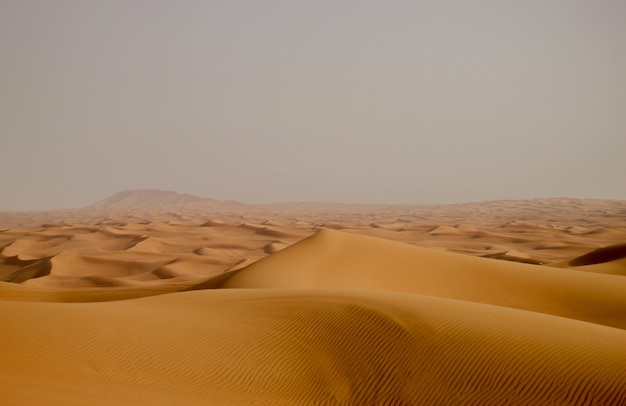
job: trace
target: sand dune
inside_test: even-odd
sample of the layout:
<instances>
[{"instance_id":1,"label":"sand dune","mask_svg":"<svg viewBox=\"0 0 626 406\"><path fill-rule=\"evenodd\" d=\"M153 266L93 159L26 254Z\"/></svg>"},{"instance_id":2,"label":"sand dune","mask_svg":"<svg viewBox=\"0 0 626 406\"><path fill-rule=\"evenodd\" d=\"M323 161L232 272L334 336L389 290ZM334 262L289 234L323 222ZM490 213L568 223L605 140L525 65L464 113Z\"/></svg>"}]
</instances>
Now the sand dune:
<instances>
[{"instance_id":1,"label":"sand dune","mask_svg":"<svg viewBox=\"0 0 626 406\"><path fill-rule=\"evenodd\" d=\"M0 321L10 329L3 331L1 386L5 402L37 404L98 404L420 404L624 404L626 400L626 377L622 371L626 361L625 332L607 327L499 307L407 294L349 291L221 290L180 293L130 301L87 304L1 303ZM13 388L37 388L24 392Z\"/></svg>"},{"instance_id":2,"label":"sand dune","mask_svg":"<svg viewBox=\"0 0 626 406\"><path fill-rule=\"evenodd\" d=\"M586 273L483 258L470 257L452 253L436 251L395 242L331 230L322 230L314 236L260 261L233 275L225 284L225 288L349 288L406 292L472 301L534 311L619 327L626 329L626 279L617 276Z\"/></svg>"},{"instance_id":3,"label":"sand dune","mask_svg":"<svg viewBox=\"0 0 626 406\"><path fill-rule=\"evenodd\" d=\"M419 405L466 404L471 405L626 404L626 250L626 202L571 199L490 202L447 206L397 206L312 204L244 205L167 192L124 193L86 209L45 213L0 213L0 403L37 405L308 404L368 405L372 404Z\"/></svg>"},{"instance_id":4,"label":"sand dune","mask_svg":"<svg viewBox=\"0 0 626 406\"><path fill-rule=\"evenodd\" d=\"M568 267L575 270L589 272L626 276L626 244L618 244L601 248L593 251L586 254L561 263L553 264L556 267Z\"/></svg>"},{"instance_id":5,"label":"sand dune","mask_svg":"<svg viewBox=\"0 0 626 406\"><path fill-rule=\"evenodd\" d=\"M599 264L618 260L626 258L626 243L624 243L598 249L569 261L569 265L577 267Z\"/></svg>"}]
</instances>

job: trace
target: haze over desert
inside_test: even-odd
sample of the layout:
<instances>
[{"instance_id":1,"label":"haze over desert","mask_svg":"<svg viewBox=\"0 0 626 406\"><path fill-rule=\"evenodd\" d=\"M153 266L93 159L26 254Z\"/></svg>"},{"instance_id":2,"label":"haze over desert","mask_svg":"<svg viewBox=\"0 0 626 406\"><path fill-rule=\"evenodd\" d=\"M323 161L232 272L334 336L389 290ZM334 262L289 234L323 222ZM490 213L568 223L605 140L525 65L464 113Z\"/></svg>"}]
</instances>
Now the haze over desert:
<instances>
[{"instance_id":1,"label":"haze over desert","mask_svg":"<svg viewBox=\"0 0 626 406\"><path fill-rule=\"evenodd\" d=\"M488 202L464 205L423 206L307 204L254 205L197 198L174 192L142 190L122 192L83 209L34 213L6 212L0 214L0 315L3 345L0 351L0 392L6 404L399 404L624 404L626 397L626 246L626 201L579 199L546 199Z\"/></svg>"}]
</instances>

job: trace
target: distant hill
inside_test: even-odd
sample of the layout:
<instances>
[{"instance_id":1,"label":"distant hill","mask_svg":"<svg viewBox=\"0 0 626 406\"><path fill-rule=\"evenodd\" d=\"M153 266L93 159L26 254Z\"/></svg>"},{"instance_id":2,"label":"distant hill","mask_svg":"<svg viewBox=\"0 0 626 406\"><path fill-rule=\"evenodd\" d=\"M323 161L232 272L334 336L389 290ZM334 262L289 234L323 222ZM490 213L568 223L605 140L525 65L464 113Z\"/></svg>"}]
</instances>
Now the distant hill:
<instances>
[{"instance_id":1,"label":"distant hill","mask_svg":"<svg viewBox=\"0 0 626 406\"><path fill-rule=\"evenodd\" d=\"M211 213L220 212L240 212L255 211L254 205L250 205L243 203L232 201L224 201L208 198L203 198L187 193L182 194L174 191L166 191L155 189L139 189L119 192L114 195L99 201L85 208L87 210L92 209L116 212L139 212L147 210L152 211L166 211L182 209L187 211Z\"/></svg>"},{"instance_id":2,"label":"distant hill","mask_svg":"<svg viewBox=\"0 0 626 406\"><path fill-rule=\"evenodd\" d=\"M574 236L598 232L599 228L619 229L626 216L626 200L561 198L549 198L491 201L471 203L445 204L378 204L303 202L264 204L250 204L233 201L199 197L191 194L154 189L124 190L84 208L48 211L0 212L0 233L4 227L18 227L35 224L46 224L96 222L111 215L116 216L135 215L148 217L159 213L183 221L200 219L209 214L211 220L218 219L262 223L268 220L288 222L300 221L314 223L327 228L341 228L346 224L369 224L373 227L396 227L402 224L417 223L428 224L433 237L456 230L437 226L445 225L455 227L469 224L498 225L517 223L522 230L525 223L567 227ZM483 238L478 231L473 238Z\"/></svg>"},{"instance_id":3,"label":"distant hill","mask_svg":"<svg viewBox=\"0 0 626 406\"><path fill-rule=\"evenodd\" d=\"M164 191L156 189L142 189L138 190L133 190L123 191L101 200L89 206L89 208L113 210L144 209L155 209L170 206L181 206L205 200L197 196L190 194L182 194L172 191Z\"/></svg>"},{"instance_id":4,"label":"distant hill","mask_svg":"<svg viewBox=\"0 0 626 406\"><path fill-rule=\"evenodd\" d=\"M442 205L399 205L328 203L301 202L297 203L253 204L199 197L191 194L153 189L124 190L84 208L117 212L168 211L180 209L191 212L216 213L254 213L272 217L280 214L309 215L314 217L322 213L396 213L399 217L408 215L411 220L420 218L426 221L445 213L446 223L459 223L477 219L499 222L516 221L553 222L560 217L574 215L587 218L594 217L608 218L626 216L626 201L594 199L555 198L493 201Z\"/></svg>"}]
</instances>

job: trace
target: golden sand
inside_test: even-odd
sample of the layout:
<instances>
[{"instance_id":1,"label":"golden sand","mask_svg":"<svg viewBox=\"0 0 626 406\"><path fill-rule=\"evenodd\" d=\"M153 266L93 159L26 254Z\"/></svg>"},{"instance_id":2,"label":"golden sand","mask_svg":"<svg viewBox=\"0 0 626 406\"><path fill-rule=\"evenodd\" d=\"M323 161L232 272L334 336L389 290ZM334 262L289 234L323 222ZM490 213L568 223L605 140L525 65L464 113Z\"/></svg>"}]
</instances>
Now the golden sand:
<instances>
[{"instance_id":1,"label":"golden sand","mask_svg":"<svg viewBox=\"0 0 626 406\"><path fill-rule=\"evenodd\" d=\"M89 209L48 213L0 213L0 403L10 405L92 405L253 404L430 405L453 404L500 405L585 404L626 405L626 220L626 202L560 199L433 207L340 205L282 205L253 207L216 202L220 209L207 214L207 202L186 196L183 204L168 194L167 210L139 204L137 209L96 206Z\"/></svg>"}]
</instances>

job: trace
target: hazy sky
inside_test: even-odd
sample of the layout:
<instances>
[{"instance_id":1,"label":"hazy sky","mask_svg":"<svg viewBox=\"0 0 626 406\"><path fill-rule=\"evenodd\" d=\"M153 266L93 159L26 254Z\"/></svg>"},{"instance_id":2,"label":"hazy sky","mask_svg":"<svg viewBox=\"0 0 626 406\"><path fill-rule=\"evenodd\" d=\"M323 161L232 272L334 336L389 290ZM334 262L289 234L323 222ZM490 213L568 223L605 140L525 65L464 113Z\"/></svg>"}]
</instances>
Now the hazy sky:
<instances>
[{"instance_id":1,"label":"hazy sky","mask_svg":"<svg viewBox=\"0 0 626 406\"><path fill-rule=\"evenodd\" d=\"M314 201L396 203L438 203L563 196L626 199L626 0L553 0L313 1L53 0L0 0L0 209L40 209L84 206L123 189L158 188L247 202Z\"/></svg>"}]
</instances>

